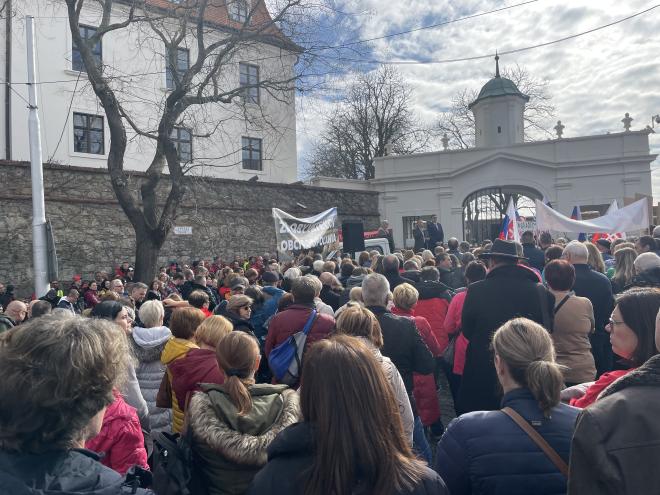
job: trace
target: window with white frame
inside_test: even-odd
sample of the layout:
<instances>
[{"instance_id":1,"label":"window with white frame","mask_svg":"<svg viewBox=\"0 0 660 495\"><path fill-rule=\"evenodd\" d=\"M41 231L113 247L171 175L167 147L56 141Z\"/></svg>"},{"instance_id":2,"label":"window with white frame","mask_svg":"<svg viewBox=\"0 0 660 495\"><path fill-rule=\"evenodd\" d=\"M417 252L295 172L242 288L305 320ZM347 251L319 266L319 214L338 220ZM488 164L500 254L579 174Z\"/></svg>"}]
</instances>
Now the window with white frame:
<instances>
[{"instance_id":1,"label":"window with white frame","mask_svg":"<svg viewBox=\"0 0 660 495\"><path fill-rule=\"evenodd\" d=\"M247 170L263 171L262 148L262 138L242 137L242 168Z\"/></svg>"},{"instance_id":2,"label":"window with white frame","mask_svg":"<svg viewBox=\"0 0 660 495\"><path fill-rule=\"evenodd\" d=\"M259 104L259 68L258 66L245 63L239 63L240 79L239 77L240 86L244 88L242 94L242 98L245 103L250 103Z\"/></svg>"},{"instance_id":3,"label":"window with white frame","mask_svg":"<svg viewBox=\"0 0 660 495\"><path fill-rule=\"evenodd\" d=\"M77 71L86 71L85 66L80 51L74 41L72 44L72 70ZM102 43L100 39L92 48L92 53L97 67L102 66ZM79 27L80 36L85 40L89 39L96 34L97 28L89 26L81 25Z\"/></svg>"},{"instance_id":4,"label":"window with white frame","mask_svg":"<svg viewBox=\"0 0 660 495\"><path fill-rule=\"evenodd\" d=\"M178 155L181 162L188 162L192 161L192 133L190 129L182 127L176 127L172 130L171 137L177 150Z\"/></svg>"},{"instance_id":5,"label":"window with white frame","mask_svg":"<svg viewBox=\"0 0 660 495\"><path fill-rule=\"evenodd\" d=\"M80 153L97 154L104 155L104 119L102 116L73 112L73 118L74 140L74 151Z\"/></svg>"},{"instance_id":6,"label":"window with white frame","mask_svg":"<svg viewBox=\"0 0 660 495\"><path fill-rule=\"evenodd\" d=\"M176 50L176 55L172 54L171 49L167 49L166 58L166 88L171 90L175 88L176 84L175 81L179 79L189 68L189 50L186 48L178 48Z\"/></svg>"},{"instance_id":7,"label":"window with white frame","mask_svg":"<svg viewBox=\"0 0 660 495\"><path fill-rule=\"evenodd\" d=\"M228 11L230 20L237 22L244 23L248 20L249 8L248 0L233 0L228 3Z\"/></svg>"}]
</instances>

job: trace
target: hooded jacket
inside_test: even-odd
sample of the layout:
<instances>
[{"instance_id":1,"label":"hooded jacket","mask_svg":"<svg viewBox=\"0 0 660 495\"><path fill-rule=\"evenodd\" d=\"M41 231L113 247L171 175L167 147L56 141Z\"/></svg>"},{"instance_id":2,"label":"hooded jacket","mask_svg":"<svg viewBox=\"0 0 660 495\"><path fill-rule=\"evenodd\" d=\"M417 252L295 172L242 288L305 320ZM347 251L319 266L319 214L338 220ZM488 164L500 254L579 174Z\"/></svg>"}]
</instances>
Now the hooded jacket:
<instances>
[{"instance_id":1,"label":"hooded jacket","mask_svg":"<svg viewBox=\"0 0 660 495\"><path fill-rule=\"evenodd\" d=\"M192 342L184 339L173 337L168 341L163 350L161 357L161 363L167 366L167 369L160 386L157 397L157 407L164 407L172 409L172 432L178 433L182 432L184 416L183 411L180 407L172 385L172 375L169 365L178 359L182 358L192 349L198 349L198 346Z\"/></svg>"},{"instance_id":2,"label":"hooded jacket","mask_svg":"<svg viewBox=\"0 0 660 495\"><path fill-rule=\"evenodd\" d=\"M195 393L190 403L189 425L192 430L194 456L196 465L200 470L205 482L209 495L244 494L254 475L267 463L267 448L279 432L300 419L299 395L295 391L284 385L259 384L247 387L252 399L252 408L247 414L239 415L236 407L223 386L203 384L203 393Z\"/></svg>"},{"instance_id":3,"label":"hooded jacket","mask_svg":"<svg viewBox=\"0 0 660 495\"><path fill-rule=\"evenodd\" d=\"M302 422L288 427L279 434L268 448L268 463L255 477L245 495L298 495L303 493L306 480L301 477L314 461L315 443L313 427L309 422ZM443 481L438 474L425 467L421 480L410 490L391 491L391 495L448 495L449 493ZM371 492L357 483L352 493L358 495Z\"/></svg>"},{"instance_id":4,"label":"hooded jacket","mask_svg":"<svg viewBox=\"0 0 660 495\"><path fill-rule=\"evenodd\" d=\"M101 464L98 455L85 449L73 449L68 451L62 450L49 451L42 454L22 454L0 450L0 485L3 495L122 495L127 494L148 495L153 493L139 488L134 490L125 484L125 479L117 472Z\"/></svg>"},{"instance_id":5,"label":"hooded jacket","mask_svg":"<svg viewBox=\"0 0 660 495\"><path fill-rule=\"evenodd\" d=\"M172 389L177 399L179 408L185 412L186 398L194 392L202 389L198 386L202 383L222 385L225 378L219 367L214 350L207 349L191 349L185 356L171 363L168 367L171 373L172 382Z\"/></svg>"},{"instance_id":6,"label":"hooded jacket","mask_svg":"<svg viewBox=\"0 0 660 495\"><path fill-rule=\"evenodd\" d=\"M166 370L166 366L160 360L165 346L172 336L170 330L165 326L148 328L138 327L133 328L131 343L133 352L139 362L136 368L136 374L141 393L148 405L150 426L152 432L165 430L169 430L171 423L171 410L157 407L156 402L157 393Z\"/></svg>"},{"instance_id":7,"label":"hooded jacket","mask_svg":"<svg viewBox=\"0 0 660 495\"><path fill-rule=\"evenodd\" d=\"M115 400L107 408L104 415L101 429L98 435L86 442L85 447L101 455L101 463L123 475L134 465L138 465L144 469L149 470L147 462L147 455L144 444L144 439L135 408L129 406L118 392L114 391Z\"/></svg>"},{"instance_id":8,"label":"hooded jacket","mask_svg":"<svg viewBox=\"0 0 660 495\"><path fill-rule=\"evenodd\" d=\"M450 288L441 282L437 281L420 281L413 286L419 291L418 301L414 311L415 315L424 317L428 322L440 348L440 353L444 352L449 342L449 332L445 329L444 322L453 294Z\"/></svg>"}]
</instances>

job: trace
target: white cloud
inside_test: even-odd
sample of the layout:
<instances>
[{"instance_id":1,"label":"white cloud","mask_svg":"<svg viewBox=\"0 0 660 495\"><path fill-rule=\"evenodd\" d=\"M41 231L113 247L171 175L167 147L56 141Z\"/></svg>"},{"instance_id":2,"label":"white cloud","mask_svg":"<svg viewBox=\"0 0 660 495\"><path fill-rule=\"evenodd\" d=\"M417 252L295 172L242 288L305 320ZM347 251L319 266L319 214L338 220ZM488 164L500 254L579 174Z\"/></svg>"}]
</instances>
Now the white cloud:
<instances>
[{"instance_id":1,"label":"white cloud","mask_svg":"<svg viewBox=\"0 0 660 495\"><path fill-rule=\"evenodd\" d=\"M660 8L646 14L608 28L565 42L501 57L502 66L520 64L536 77L548 80L558 117L565 124L565 137L622 131L621 119L626 111L634 118L633 129L642 129L651 123L651 116L660 113L660 34L657 27ZM381 60L437 60L477 56L529 46L557 39L609 23L653 6L654 0L631 0L624 2L616 0L574 0L569 3L555 3L550 0L542 0L536 3L440 27L377 41L370 43L372 57ZM404 3L379 0L346 0L338 4L343 11L363 12L350 19L362 38L370 38L503 7L515 3L490 0L440 0L432 3L427 0L409 0ZM451 96L464 87L479 89L494 73L492 58L447 64L403 65L398 67L415 92L416 111L422 118L435 119L441 110L449 105ZM319 117L331 109L321 97L300 108L298 126L300 164L304 163L303 151L308 151L310 143L320 130ZM653 174L654 197L660 198L660 172ZM660 133L650 138L652 152L660 153ZM657 159L653 166L660 167Z\"/></svg>"}]
</instances>

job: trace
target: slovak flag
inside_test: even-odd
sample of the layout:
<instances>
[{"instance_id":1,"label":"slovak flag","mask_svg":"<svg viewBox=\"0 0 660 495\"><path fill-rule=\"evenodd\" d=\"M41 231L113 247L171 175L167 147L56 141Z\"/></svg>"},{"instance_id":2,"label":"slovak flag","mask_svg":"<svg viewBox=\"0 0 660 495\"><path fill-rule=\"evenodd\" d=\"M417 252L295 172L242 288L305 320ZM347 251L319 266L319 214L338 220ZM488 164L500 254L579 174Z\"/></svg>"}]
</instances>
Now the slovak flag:
<instances>
[{"instance_id":1,"label":"slovak flag","mask_svg":"<svg viewBox=\"0 0 660 495\"><path fill-rule=\"evenodd\" d=\"M520 218L514 204L513 197L511 197L503 220L499 236L499 239L520 242L520 237L517 222Z\"/></svg>"},{"instance_id":2,"label":"slovak flag","mask_svg":"<svg viewBox=\"0 0 660 495\"><path fill-rule=\"evenodd\" d=\"M575 206L571 214L571 219L581 221L582 219L580 206ZM587 241L586 234L584 233L579 233L578 237L578 241L583 242Z\"/></svg>"},{"instance_id":3,"label":"slovak flag","mask_svg":"<svg viewBox=\"0 0 660 495\"><path fill-rule=\"evenodd\" d=\"M620 233L597 233L593 234L592 239L594 243L599 239L604 238L610 241L612 241L618 238L626 239L626 235L625 231ZM614 199L605 214L608 215L615 212L619 209L617 200Z\"/></svg>"}]
</instances>

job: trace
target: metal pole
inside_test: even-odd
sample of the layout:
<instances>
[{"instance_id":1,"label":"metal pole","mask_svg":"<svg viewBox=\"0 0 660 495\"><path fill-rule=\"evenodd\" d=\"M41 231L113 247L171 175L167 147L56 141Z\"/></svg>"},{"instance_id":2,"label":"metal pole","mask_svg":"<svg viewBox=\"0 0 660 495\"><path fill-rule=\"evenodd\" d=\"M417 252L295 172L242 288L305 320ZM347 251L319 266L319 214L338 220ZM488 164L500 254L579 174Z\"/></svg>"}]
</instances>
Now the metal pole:
<instances>
[{"instance_id":1,"label":"metal pole","mask_svg":"<svg viewBox=\"0 0 660 495\"><path fill-rule=\"evenodd\" d=\"M28 125L30 148L33 214L33 255L34 285L36 298L44 296L49 289L48 272L46 227L43 179L41 137L37 101L37 93L35 77L36 69L34 47L34 16L26 16L27 56L29 107Z\"/></svg>"}]
</instances>

